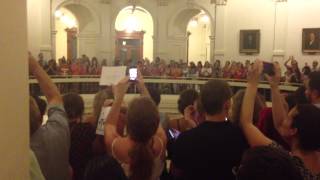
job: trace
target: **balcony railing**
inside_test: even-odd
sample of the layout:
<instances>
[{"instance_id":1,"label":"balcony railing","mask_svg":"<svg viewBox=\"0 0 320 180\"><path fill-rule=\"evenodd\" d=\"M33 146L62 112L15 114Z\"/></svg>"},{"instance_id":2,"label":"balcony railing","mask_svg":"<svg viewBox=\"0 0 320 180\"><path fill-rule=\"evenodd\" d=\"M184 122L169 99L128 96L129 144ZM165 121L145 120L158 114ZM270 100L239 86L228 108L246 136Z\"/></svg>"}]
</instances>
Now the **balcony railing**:
<instances>
[{"instance_id":1,"label":"balcony railing","mask_svg":"<svg viewBox=\"0 0 320 180\"><path fill-rule=\"evenodd\" d=\"M144 77L146 83L148 87L154 87L159 88L162 94L171 95L178 95L182 91L189 88L200 90L201 86L209 80L214 78L174 78L176 79L165 77ZM57 86L62 94L70 92L76 92L80 94L94 94L104 87L99 86L100 76L51 76L52 80ZM246 88L247 84L245 80L223 79L228 82L234 93L238 90ZM270 87L267 81L262 81L259 85L259 92L265 97L267 101L270 101ZM42 95L40 89L36 80L31 76L29 81L31 93L35 95ZM292 92L296 90L302 84L286 84L282 83L279 88L284 92ZM129 89L129 93L133 94L137 93L136 89L133 84Z\"/></svg>"}]
</instances>

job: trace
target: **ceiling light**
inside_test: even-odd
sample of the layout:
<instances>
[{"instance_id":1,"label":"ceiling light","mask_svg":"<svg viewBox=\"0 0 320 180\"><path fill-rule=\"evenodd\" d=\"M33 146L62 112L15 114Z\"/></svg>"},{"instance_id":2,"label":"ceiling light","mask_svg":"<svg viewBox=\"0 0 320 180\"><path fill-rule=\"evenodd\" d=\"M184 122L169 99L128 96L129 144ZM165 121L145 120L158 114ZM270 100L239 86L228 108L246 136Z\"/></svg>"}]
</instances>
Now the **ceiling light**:
<instances>
[{"instance_id":1,"label":"ceiling light","mask_svg":"<svg viewBox=\"0 0 320 180\"><path fill-rule=\"evenodd\" d=\"M209 19L208 15L203 15L200 20L204 23L206 24L209 23L210 19Z\"/></svg>"},{"instance_id":2,"label":"ceiling light","mask_svg":"<svg viewBox=\"0 0 320 180\"><path fill-rule=\"evenodd\" d=\"M192 19L189 23L189 26L193 27L197 27L198 25L198 21L196 19Z\"/></svg>"},{"instance_id":3,"label":"ceiling light","mask_svg":"<svg viewBox=\"0 0 320 180\"><path fill-rule=\"evenodd\" d=\"M54 16L55 14L55 17L59 18L64 15L63 14L60 10L56 10L58 11L55 11Z\"/></svg>"}]
</instances>

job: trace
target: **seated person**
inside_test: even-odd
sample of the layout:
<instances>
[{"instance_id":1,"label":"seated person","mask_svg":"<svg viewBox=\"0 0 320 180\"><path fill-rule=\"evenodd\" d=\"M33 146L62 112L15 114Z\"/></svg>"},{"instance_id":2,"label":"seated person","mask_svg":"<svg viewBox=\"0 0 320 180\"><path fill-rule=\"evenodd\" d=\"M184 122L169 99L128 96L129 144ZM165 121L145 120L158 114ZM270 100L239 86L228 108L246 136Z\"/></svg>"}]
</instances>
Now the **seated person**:
<instances>
[{"instance_id":1,"label":"seated person","mask_svg":"<svg viewBox=\"0 0 320 180\"><path fill-rule=\"evenodd\" d=\"M106 147L108 151L121 165L127 177L131 180L154 180L158 179L162 172L164 167L163 165L166 146L166 136L164 131L159 122L159 113L157 107L151 99L147 89L144 84L142 77L138 75L137 84L139 91L145 97L136 98L129 104L127 114L127 128L128 136L123 137L118 134L116 130L116 126L118 119L122 102L129 86L129 78L127 77L121 80L118 84L113 87L115 99L113 103L105 124L105 135L104 133Z\"/></svg>"},{"instance_id":2,"label":"seated person","mask_svg":"<svg viewBox=\"0 0 320 180\"><path fill-rule=\"evenodd\" d=\"M291 110L289 114L287 113L288 109L283 102L278 85L280 81L280 68L278 64L274 64L275 75L271 77L267 75L266 76L271 86L272 96L274 125L282 137L286 139L290 146L291 152L289 153L271 139L265 136L252 122L253 116L254 98L257 92L257 87L259 83L259 78L263 70L263 63L257 60L248 74L248 83L243 103L241 114L241 126L251 147L262 146L268 146L287 153L294 166L298 168L303 179L307 180L320 179L320 157L319 153L320 145L320 110L314 105L309 104L305 105L298 105Z\"/></svg>"},{"instance_id":3,"label":"seated person","mask_svg":"<svg viewBox=\"0 0 320 180\"><path fill-rule=\"evenodd\" d=\"M200 102L205 115L206 120L196 127L180 134L174 145L172 159L173 164L182 171L183 179L192 180L196 179L207 180L217 179L226 180L234 180L235 178L232 172L232 168L240 164L241 157L247 146L245 139L239 127L235 126L229 121L226 120L228 116L229 109L231 108L231 99L232 95L231 90L227 82L219 80L209 80L203 87L200 94Z\"/></svg>"},{"instance_id":4,"label":"seated person","mask_svg":"<svg viewBox=\"0 0 320 180\"><path fill-rule=\"evenodd\" d=\"M42 172L46 180L60 180L70 179L69 164L70 133L69 128L67 116L63 107L63 103L62 98L55 84L51 80L47 74L31 55L29 53L29 68L32 73L38 81L40 87L42 91L46 97L48 104L48 121L41 127L41 118L39 112L39 119L34 119L30 118L31 127L32 127L30 142L31 149L32 149L39 163ZM35 110L39 111L39 109L33 109L30 106L30 113Z\"/></svg>"}]
</instances>

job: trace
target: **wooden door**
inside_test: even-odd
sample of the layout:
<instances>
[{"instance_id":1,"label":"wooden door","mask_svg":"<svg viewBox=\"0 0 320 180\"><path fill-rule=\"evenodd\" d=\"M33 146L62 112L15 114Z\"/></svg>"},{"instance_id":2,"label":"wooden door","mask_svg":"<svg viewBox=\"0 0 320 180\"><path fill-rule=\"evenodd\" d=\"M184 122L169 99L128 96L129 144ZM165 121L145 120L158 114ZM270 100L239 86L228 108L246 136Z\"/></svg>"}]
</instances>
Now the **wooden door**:
<instances>
[{"instance_id":1,"label":"wooden door","mask_svg":"<svg viewBox=\"0 0 320 180\"><path fill-rule=\"evenodd\" d=\"M73 28L69 29L70 28L66 29L65 30L67 34L67 59L73 60L77 58L77 28Z\"/></svg>"},{"instance_id":2,"label":"wooden door","mask_svg":"<svg viewBox=\"0 0 320 180\"><path fill-rule=\"evenodd\" d=\"M144 32L139 32L127 33L123 31L117 31L116 46L116 60L122 65L135 66L137 62L143 58L143 40Z\"/></svg>"}]
</instances>

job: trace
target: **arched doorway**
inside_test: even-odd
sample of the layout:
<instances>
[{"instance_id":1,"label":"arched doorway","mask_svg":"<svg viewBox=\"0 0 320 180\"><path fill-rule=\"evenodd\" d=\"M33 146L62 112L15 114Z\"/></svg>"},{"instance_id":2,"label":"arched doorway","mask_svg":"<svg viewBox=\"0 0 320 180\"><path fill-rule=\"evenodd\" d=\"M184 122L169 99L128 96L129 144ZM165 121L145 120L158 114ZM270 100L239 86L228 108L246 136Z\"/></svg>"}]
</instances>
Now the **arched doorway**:
<instances>
[{"instance_id":1,"label":"arched doorway","mask_svg":"<svg viewBox=\"0 0 320 180\"><path fill-rule=\"evenodd\" d=\"M57 60L63 56L67 57L72 60L81 56L81 55L85 55L89 57L93 57L97 56L99 52L98 47L98 35L100 32L100 24L99 18L92 7L85 3L75 3L71 1L64 1L63 3L54 5L53 8L53 22L52 30L53 34L52 39L54 50L54 56ZM71 28L68 24L74 25ZM68 41L68 37L72 37Z\"/></svg>"},{"instance_id":2,"label":"arched doorway","mask_svg":"<svg viewBox=\"0 0 320 180\"><path fill-rule=\"evenodd\" d=\"M170 39L168 46L169 46L168 53L173 59L181 59L185 61L200 61L213 60L214 52L214 38L213 18L209 11L206 10L202 7L196 5L192 5L195 7L183 7L175 12L169 22L168 27L168 35Z\"/></svg>"},{"instance_id":3,"label":"arched doorway","mask_svg":"<svg viewBox=\"0 0 320 180\"><path fill-rule=\"evenodd\" d=\"M73 13L68 10L64 8L60 8L59 10L55 11L55 20L56 36L55 43L56 47L55 50L55 54L57 59L64 57L71 60L76 59L78 54L78 42L77 38L78 28L78 21Z\"/></svg>"},{"instance_id":4,"label":"arched doorway","mask_svg":"<svg viewBox=\"0 0 320 180\"><path fill-rule=\"evenodd\" d=\"M118 64L127 64L129 63L136 64L137 61L143 58L150 59L152 62L153 58L153 34L154 30L153 21L152 17L148 11L141 7L137 6L128 6L121 10L117 16L115 23L116 37L116 46L115 51L116 60Z\"/></svg>"},{"instance_id":5,"label":"arched doorway","mask_svg":"<svg viewBox=\"0 0 320 180\"><path fill-rule=\"evenodd\" d=\"M200 12L200 13L193 17L192 18L189 22L187 27L188 45L187 43L188 53L188 58L189 62L196 62L201 61L203 64L206 60L210 62L210 40L211 30L210 19L208 15L203 11Z\"/></svg>"}]
</instances>

